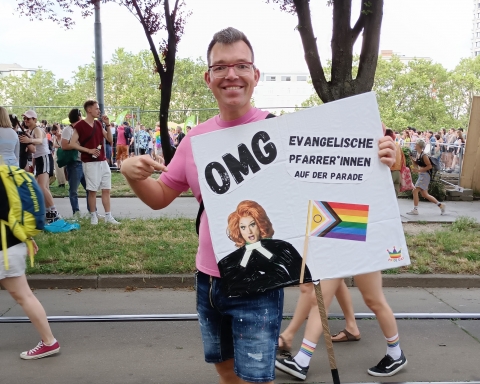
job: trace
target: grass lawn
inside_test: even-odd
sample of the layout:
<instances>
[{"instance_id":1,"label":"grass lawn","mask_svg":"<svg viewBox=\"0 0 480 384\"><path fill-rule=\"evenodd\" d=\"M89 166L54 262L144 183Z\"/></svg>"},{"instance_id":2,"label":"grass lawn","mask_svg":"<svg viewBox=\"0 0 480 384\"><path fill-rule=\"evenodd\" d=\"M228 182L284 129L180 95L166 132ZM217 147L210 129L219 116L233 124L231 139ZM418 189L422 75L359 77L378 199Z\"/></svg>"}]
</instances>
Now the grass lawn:
<instances>
[{"instance_id":1,"label":"grass lawn","mask_svg":"<svg viewBox=\"0 0 480 384\"><path fill-rule=\"evenodd\" d=\"M149 219L145 220L123 219L121 226L106 226L101 220L98 226L91 226L88 219L82 219L80 231L58 234L43 233L35 237L40 249L35 259L35 266L26 271L30 274L119 274L142 273L168 274L193 272L195 268L195 257L198 241L195 231L195 221L190 219ZM480 225L468 218L460 218L455 223L442 226L433 232L420 232L414 235L406 235L412 264L407 267L385 271L385 273L408 273L427 274L431 273L480 274Z\"/></svg>"},{"instance_id":2,"label":"grass lawn","mask_svg":"<svg viewBox=\"0 0 480 384\"><path fill-rule=\"evenodd\" d=\"M112 182L111 197L134 197L135 195L128 184L124 176L120 172L112 171ZM50 190L54 198L55 197L68 197L68 182L65 186L65 188L59 188L56 180L51 186L50 184ZM85 191L80 184L78 191L78 195L82 197L86 195ZM182 194L182 196L193 196L190 190ZM159 174L155 174L151 176L156 179L159 177ZM97 192L97 196L101 197L101 191Z\"/></svg>"},{"instance_id":3,"label":"grass lawn","mask_svg":"<svg viewBox=\"0 0 480 384\"><path fill-rule=\"evenodd\" d=\"M35 266L27 270L27 274L76 274L80 275L95 274L113 274L146 273L164 274L193 272L195 268L195 256L198 244L198 238L195 232L195 221L190 219L148 219L144 220L124 219L120 226L107 226L102 221L96 226L91 226L88 219L80 219L81 230L58 234L43 233L35 237L40 250L35 257Z\"/></svg>"}]
</instances>

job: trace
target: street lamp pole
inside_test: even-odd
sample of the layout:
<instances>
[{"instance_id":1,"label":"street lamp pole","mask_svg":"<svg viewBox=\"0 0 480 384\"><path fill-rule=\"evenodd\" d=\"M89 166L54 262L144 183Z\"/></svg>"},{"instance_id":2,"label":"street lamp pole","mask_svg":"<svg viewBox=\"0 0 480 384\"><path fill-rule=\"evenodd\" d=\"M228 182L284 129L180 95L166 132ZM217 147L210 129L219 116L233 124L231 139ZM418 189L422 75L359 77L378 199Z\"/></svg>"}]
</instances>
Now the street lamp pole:
<instances>
[{"instance_id":1,"label":"street lamp pole","mask_svg":"<svg viewBox=\"0 0 480 384\"><path fill-rule=\"evenodd\" d=\"M102 115L105 113L104 96L104 85L103 66L102 43L101 18L100 20L100 8L101 0L99 0L94 3L95 15L94 33L95 37L95 58L96 80L96 91L97 99Z\"/></svg>"}]
</instances>

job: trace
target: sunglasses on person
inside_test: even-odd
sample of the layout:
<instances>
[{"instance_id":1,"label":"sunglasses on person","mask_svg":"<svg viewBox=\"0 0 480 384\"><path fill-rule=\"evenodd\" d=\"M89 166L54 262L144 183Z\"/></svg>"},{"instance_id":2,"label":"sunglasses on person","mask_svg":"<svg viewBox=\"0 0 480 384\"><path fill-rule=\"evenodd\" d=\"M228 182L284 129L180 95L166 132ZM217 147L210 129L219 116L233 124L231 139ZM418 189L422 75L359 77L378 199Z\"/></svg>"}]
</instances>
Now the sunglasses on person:
<instances>
[{"instance_id":1,"label":"sunglasses on person","mask_svg":"<svg viewBox=\"0 0 480 384\"><path fill-rule=\"evenodd\" d=\"M23 121L28 121L32 119L33 118L31 118L24 116L23 119Z\"/></svg>"}]
</instances>

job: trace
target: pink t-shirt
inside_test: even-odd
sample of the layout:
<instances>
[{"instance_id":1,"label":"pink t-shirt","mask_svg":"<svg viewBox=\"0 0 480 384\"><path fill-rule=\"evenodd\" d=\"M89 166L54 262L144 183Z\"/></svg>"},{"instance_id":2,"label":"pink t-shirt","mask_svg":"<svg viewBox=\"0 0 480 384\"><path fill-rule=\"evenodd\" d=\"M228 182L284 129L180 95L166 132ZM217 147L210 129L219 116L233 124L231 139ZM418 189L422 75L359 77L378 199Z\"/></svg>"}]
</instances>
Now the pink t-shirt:
<instances>
[{"instance_id":1,"label":"pink t-shirt","mask_svg":"<svg viewBox=\"0 0 480 384\"><path fill-rule=\"evenodd\" d=\"M190 188L198 202L202 199L198 178L197 168L194 161L191 143L191 137L197 135L211 132L222 129L254 122L265 119L269 112L256 109L252 107L245 115L237 119L230 121L222 121L218 115L199 125L189 132L181 142L172 161L168 166L168 171L161 174L160 179L169 187L178 191L186 191ZM198 270L211 276L220 277L211 239L206 211L204 211L201 217L201 222L199 232L199 245L196 257L196 266Z\"/></svg>"},{"instance_id":2,"label":"pink t-shirt","mask_svg":"<svg viewBox=\"0 0 480 384\"><path fill-rule=\"evenodd\" d=\"M127 144L124 133L124 127L123 125L119 125L117 129L117 145L127 145Z\"/></svg>"}]
</instances>

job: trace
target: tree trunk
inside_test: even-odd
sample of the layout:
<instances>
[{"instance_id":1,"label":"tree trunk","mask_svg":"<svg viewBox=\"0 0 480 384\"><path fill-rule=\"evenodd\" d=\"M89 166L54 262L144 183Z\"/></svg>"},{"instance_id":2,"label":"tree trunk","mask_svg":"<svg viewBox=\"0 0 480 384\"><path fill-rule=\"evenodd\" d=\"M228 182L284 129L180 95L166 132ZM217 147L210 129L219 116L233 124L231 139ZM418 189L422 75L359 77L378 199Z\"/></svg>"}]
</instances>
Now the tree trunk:
<instances>
[{"instance_id":1,"label":"tree trunk","mask_svg":"<svg viewBox=\"0 0 480 384\"><path fill-rule=\"evenodd\" d=\"M162 76L161 98L160 103L160 111L159 115L160 129L161 143L165 164L168 165L173 157L173 153L172 148L170 142L170 138L168 124L169 108L171 97L172 86L173 78L173 73L166 71Z\"/></svg>"}]
</instances>

